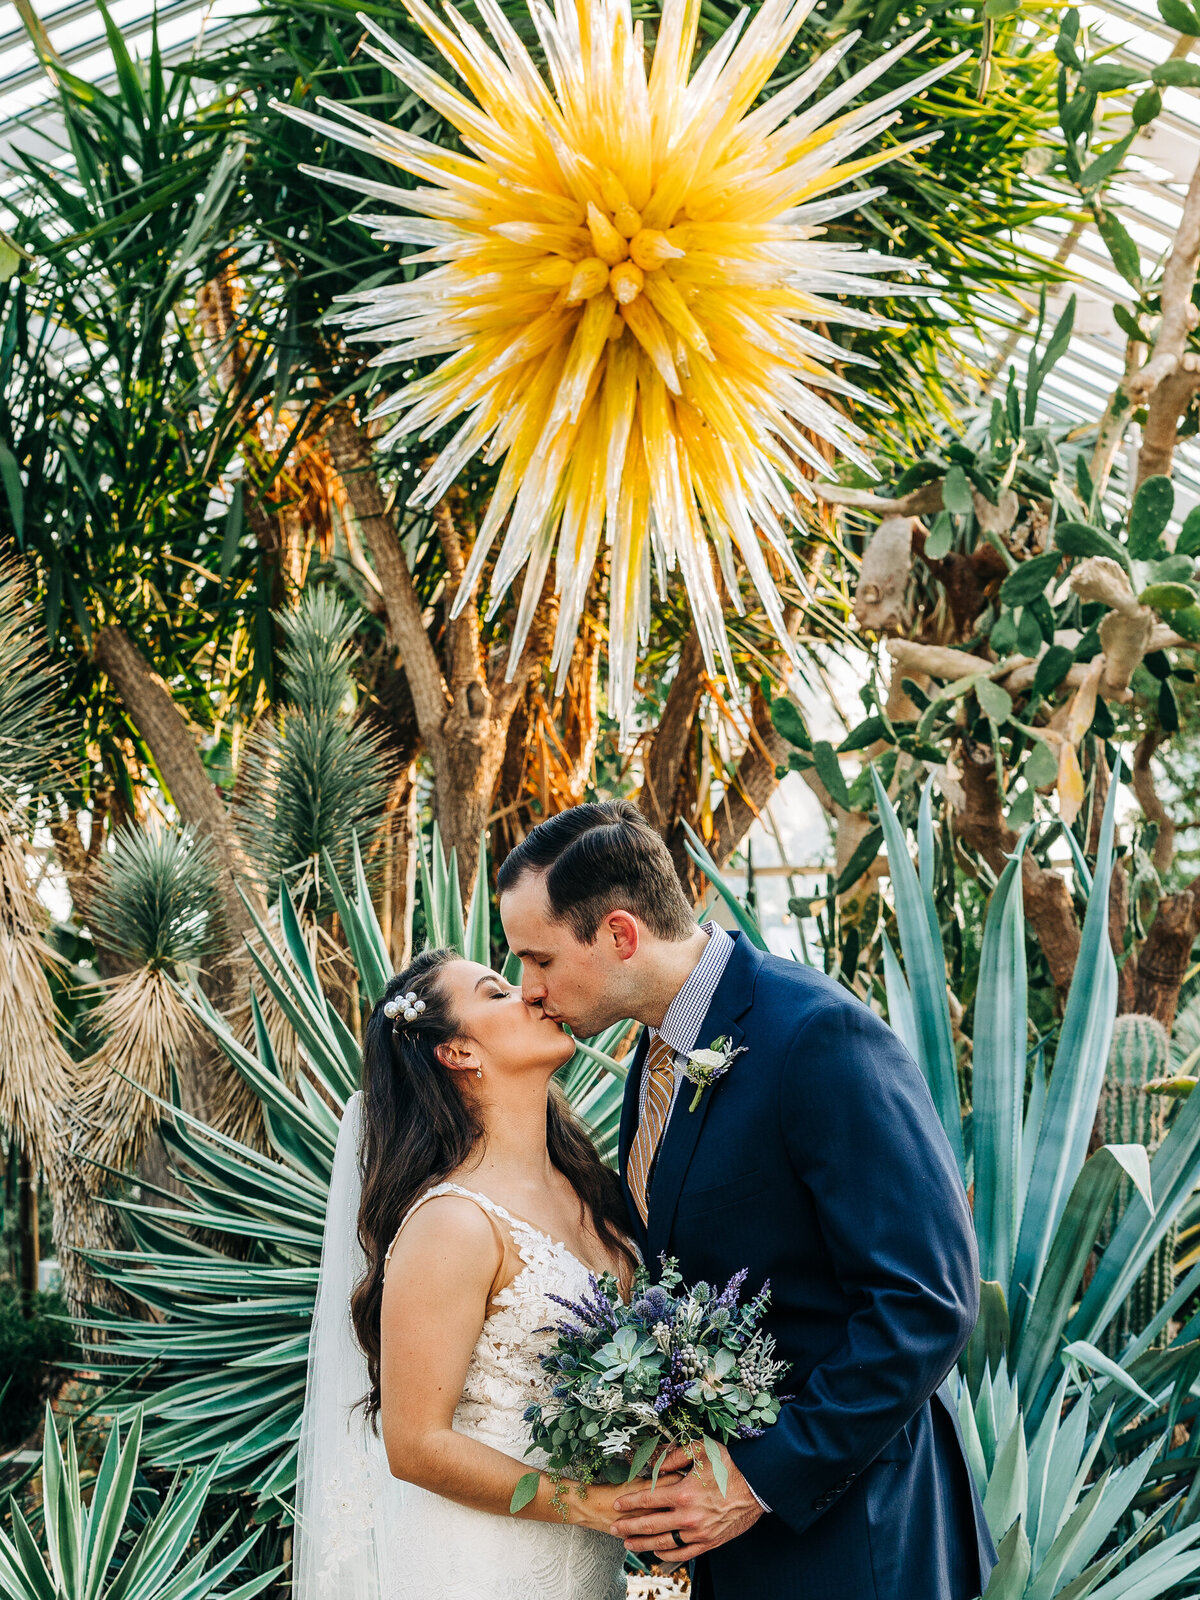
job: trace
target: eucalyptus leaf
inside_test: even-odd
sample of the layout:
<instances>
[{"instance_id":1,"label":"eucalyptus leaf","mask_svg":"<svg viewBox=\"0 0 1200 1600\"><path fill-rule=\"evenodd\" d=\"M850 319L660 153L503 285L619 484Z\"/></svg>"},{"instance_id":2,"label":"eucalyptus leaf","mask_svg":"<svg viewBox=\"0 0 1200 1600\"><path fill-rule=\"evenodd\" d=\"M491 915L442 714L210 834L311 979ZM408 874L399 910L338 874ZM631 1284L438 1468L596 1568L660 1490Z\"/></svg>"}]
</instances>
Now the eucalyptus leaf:
<instances>
[{"instance_id":1,"label":"eucalyptus leaf","mask_svg":"<svg viewBox=\"0 0 1200 1600\"><path fill-rule=\"evenodd\" d=\"M535 1470L523 1475L518 1481L510 1501L510 1514L515 1516L536 1498L540 1486L541 1474Z\"/></svg>"}]
</instances>

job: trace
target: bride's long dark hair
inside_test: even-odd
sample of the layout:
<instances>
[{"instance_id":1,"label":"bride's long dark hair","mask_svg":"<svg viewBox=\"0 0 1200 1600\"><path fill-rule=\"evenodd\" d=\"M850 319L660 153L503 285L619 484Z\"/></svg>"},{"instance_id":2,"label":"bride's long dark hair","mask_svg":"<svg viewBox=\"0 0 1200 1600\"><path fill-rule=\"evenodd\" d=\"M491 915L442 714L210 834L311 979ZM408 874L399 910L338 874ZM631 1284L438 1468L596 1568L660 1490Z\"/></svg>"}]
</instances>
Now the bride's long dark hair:
<instances>
[{"instance_id":1,"label":"bride's long dark hair","mask_svg":"<svg viewBox=\"0 0 1200 1600\"><path fill-rule=\"evenodd\" d=\"M368 1268L352 1296L351 1309L356 1335L367 1359L370 1388L362 1403L367 1417L376 1427L380 1404L380 1322L385 1254L407 1211L423 1192L463 1165L485 1135L476 1111L458 1085L459 1074L440 1063L436 1047L464 1037L440 979L445 965L461 957L450 948L424 951L391 980L367 1023L364 1044L362 1163L362 1193L357 1226ZM584 1128L578 1123L557 1085L551 1083L547 1114L547 1149L554 1166L566 1176L585 1207L597 1233L612 1253L632 1264L633 1256L624 1234L628 1220L617 1174L604 1165ZM395 1027L382 1008L386 1001L412 991L426 1004L418 1020Z\"/></svg>"}]
</instances>

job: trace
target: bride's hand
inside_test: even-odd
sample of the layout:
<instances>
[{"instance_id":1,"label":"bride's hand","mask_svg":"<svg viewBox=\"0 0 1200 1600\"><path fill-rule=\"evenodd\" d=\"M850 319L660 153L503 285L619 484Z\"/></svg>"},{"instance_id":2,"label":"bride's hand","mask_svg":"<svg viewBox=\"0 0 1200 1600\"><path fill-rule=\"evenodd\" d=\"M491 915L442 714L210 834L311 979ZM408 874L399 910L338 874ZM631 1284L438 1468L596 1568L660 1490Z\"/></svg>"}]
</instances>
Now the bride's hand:
<instances>
[{"instance_id":1,"label":"bride's hand","mask_svg":"<svg viewBox=\"0 0 1200 1600\"><path fill-rule=\"evenodd\" d=\"M616 1501L636 1488L636 1484L625 1483L613 1485L592 1483L581 1493L579 1484L564 1482L562 1486L568 1511L568 1521L573 1524L592 1528L611 1534L612 1524L620 1518L614 1507ZM671 1487L682 1481L682 1474L659 1473L658 1487Z\"/></svg>"}]
</instances>

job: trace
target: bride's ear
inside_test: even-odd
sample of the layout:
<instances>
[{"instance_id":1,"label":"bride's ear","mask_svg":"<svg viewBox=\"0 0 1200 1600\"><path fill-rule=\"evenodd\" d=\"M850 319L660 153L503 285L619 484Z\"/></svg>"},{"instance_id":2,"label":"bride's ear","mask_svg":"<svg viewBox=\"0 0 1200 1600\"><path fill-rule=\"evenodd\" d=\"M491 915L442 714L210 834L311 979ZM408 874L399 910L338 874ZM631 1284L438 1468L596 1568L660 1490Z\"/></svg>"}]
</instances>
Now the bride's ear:
<instances>
[{"instance_id":1,"label":"bride's ear","mask_svg":"<svg viewBox=\"0 0 1200 1600\"><path fill-rule=\"evenodd\" d=\"M475 1054L469 1047L450 1042L436 1044L434 1053L438 1061L450 1070L459 1071L474 1071L480 1064Z\"/></svg>"}]
</instances>

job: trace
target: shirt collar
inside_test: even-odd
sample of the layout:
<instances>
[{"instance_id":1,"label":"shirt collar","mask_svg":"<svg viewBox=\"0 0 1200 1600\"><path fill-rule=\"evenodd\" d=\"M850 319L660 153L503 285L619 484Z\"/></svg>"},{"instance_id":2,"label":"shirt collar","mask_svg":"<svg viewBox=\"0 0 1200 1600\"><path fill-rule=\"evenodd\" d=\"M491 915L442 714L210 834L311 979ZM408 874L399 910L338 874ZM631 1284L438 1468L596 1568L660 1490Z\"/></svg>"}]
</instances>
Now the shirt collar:
<instances>
[{"instance_id":1,"label":"shirt collar","mask_svg":"<svg viewBox=\"0 0 1200 1600\"><path fill-rule=\"evenodd\" d=\"M734 947L734 941L728 931L711 919L701 926L708 935L708 943L698 962L669 1006L660 1027L650 1032L662 1037L676 1054L686 1054L695 1047L698 1034L722 974Z\"/></svg>"}]
</instances>

